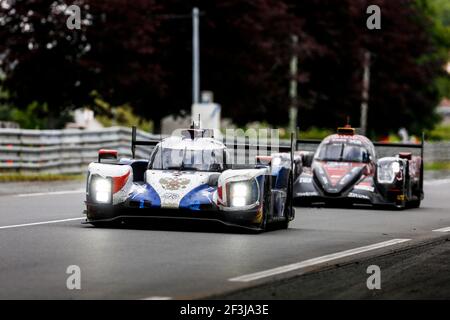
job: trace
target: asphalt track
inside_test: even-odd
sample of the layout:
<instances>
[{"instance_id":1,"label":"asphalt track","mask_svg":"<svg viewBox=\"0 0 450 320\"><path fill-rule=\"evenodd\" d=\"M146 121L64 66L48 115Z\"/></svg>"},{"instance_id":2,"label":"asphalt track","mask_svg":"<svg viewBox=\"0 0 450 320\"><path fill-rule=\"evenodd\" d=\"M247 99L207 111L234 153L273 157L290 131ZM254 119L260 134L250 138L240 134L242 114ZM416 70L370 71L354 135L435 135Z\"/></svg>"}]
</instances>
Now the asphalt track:
<instances>
[{"instance_id":1,"label":"asphalt track","mask_svg":"<svg viewBox=\"0 0 450 320\"><path fill-rule=\"evenodd\" d=\"M343 209L323 208L296 208L296 218L287 230L276 230L261 234L253 234L212 225L195 224L173 226L156 224L143 227L97 228L81 224L84 196L81 183L66 192L62 187L56 191L27 189L31 194L0 194L0 299L187 299L211 297L235 293L237 297L246 298L238 293L243 289L337 265L395 252L443 237L450 229L450 203L450 179L425 182L426 198L421 208L401 211L385 211L362 208ZM67 267L75 264L81 269L81 290L70 290L66 288ZM321 298L335 298L339 296L336 291L322 292ZM331 280L318 278L315 286L324 285ZM339 279L346 278L345 268L341 267L343 273Z\"/></svg>"}]
</instances>

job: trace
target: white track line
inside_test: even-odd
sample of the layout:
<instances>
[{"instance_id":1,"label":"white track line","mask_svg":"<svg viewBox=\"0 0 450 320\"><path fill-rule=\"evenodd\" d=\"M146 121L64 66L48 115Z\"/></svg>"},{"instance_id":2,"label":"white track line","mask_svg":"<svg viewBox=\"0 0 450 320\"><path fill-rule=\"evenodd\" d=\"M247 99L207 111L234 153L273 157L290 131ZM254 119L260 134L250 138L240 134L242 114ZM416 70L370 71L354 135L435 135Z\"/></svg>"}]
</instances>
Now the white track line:
<instances>
[{"instance_id":1,"label":"white track line","mask_svg":"<svg viewBox=\"0 0 450 320\"><path fill-rule=\"evenodd\" d=\"M13 225L5 226L0 226L0 229L6 229L23 227L39 225L50 224L58 223L62 222L73 221L79 220L86 219L85 217L79 217L77 218L73 218L57 220L46 221L42 222L38 222L22 224Z\"/></svg>"},{"instance_id":2,"label":"white track line","mask_svg":"<svg viewBox=\"0 0 450 320\"><path fill-rule=\"evenodd\" d=\"M173 299L171 297L159 296L153 296L149 297L141 299L142 300L169 300Z\"/></svg>"},{"instance_id":3,"label":"white track line","mask_svg":"<svg viewBox=\"0 0 450 320\"><path fill-rule=\"evenodd\" d=\"M434 232L450 232L450 227L447 227L443 228L432 230Z\"/></svg>"},{"instance_id":4,"label":"white track line","mask_svg":"<svg viewBox=\"0 0 450 320\"><path fill-rule=\"evenodd\" d=\"M248 282L268 277L273 276L292 271L308 267L330 261L345 257L393 245L409 241L412 239L393 239L391 240L382 242L370 245L348 250L319 257L303 261L258 272L236 277L228 279L229 281L236 282Z\"/></svg>"},{"instance_id":5,"label":"white track line","mask_svg":"<svg viewBox=\"0 0 450 320\"><path fill-rule=\"evenodd\" d=\"M86 191L83 189L79 189L77 190L71 190L61 191L49 192L33 193L29 193L13 195L13 196L18 197L27 197L42 196L53 195L57 195L74 194L83 193Z\"/></svg>"}]
</instances>

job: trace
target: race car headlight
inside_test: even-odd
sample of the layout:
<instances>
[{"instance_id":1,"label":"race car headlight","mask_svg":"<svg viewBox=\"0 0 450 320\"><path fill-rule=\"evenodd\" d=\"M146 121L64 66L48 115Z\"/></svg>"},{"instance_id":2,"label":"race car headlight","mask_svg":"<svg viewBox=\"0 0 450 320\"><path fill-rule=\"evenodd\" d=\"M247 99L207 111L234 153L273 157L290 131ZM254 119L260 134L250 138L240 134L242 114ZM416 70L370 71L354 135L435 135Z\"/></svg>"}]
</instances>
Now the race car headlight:
<instances>
[{"instance_id":1,"label":"race car headlight","mask_svg":"<svg viewBox=\"0 0 450 320\"><path fill-rule=\"evenodd\" d=\"M393 162L387 162L387 161L378 164L377 177L379 183L393 183L395 179L395 178L400 171L401 168L399 163L395 161Z\"/></svg>"},{"instance_id":2,"label":"race car headlight","mask_svg":"<svg viewBox=\"0 0 450 320\"><path fill-rule=\"evenodd\" d=\"M391 163L391 168L393 172L393 173L398 174L396 173L400 172L400 164L398 162L395 162Z\"/></svg>"},{"instance_id":3,"label":"race car headlight","mask_svg":"<svg viewBox=\"0 0 450 320\"><path fill-rule=\"evenodd\" d=\"M257 202L258 198L258 189L255 179L250 181L246 181L232 182L228 184L229 188L229 202L231 207L243 207L251 205Z\"/></svg>"},{"instance_id":4,"label":"race car headlight","mask_svg":"<svg viewBox=\"0 0 450 320\"><path fill-rule=\"evenodd\" d=\"M91 184L91 190L93 198L96 202L101 203L107 203L111 202L112 187L112 183L110 179L103 178L97 177L98 178L94 178Z\"/></svg>"},{"instance_id":5,"label":"race car headlight","mask_svg":"<svg viewBox=\"0 0 450 320\"><path fill-rule=\"evenodd\" d=\"M275 157L272 161L272 166L273 166L275 167L280 165L281 163L281 158L279 157Z\"/></svg>"}]
</instances>

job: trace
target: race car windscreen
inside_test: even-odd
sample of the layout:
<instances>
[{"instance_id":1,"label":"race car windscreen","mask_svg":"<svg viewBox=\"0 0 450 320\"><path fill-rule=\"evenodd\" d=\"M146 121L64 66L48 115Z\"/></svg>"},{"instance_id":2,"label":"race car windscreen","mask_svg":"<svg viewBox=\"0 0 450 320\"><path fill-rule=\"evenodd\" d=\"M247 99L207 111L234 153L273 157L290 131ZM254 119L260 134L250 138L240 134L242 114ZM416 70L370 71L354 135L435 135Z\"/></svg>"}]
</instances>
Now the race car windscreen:
<instances>
[{"instance_id":1,"label":"race car windscreen","mask_svg":"<svg viewBox=\"0 0 450 320\"><path fill-rule=\"evenodd\" d=\"M162 154L161 152L161 148L158 146L152 156L150 167L151 169L168 170L183 170L202 171L219 172L224 170L224 164L223 157L224 153L223 149L206 149L202 150L196 149L188 149L162 148Z\"/></svg>"},{"instance_id":2,"label":"race car windscreen","mask_svg":"<svg viewBox=\"0 0 450 320\"><path fill-rule=\"evenodd\" d=\"M338 161L361 162L367 162L369 158L368 152L365 148L361 146L342 143L328 143L320 145L316 153L315 158L316 160L329 161Z\"/></svg>"}]
</instances>

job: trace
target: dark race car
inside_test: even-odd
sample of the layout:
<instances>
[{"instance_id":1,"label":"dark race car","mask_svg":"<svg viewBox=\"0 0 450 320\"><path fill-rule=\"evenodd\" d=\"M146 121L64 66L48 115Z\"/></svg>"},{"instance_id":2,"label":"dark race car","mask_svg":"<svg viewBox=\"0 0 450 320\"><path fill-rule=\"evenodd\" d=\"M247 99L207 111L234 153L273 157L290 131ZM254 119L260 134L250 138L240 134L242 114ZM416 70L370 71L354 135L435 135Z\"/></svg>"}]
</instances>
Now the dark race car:
<instances>
[{"instance_id":1,"label":"dark race car","mask_svg":"<svg viewBox=\"0 0 450 320\"><path fill-rule=\"evenodd\" d=\"M419 207L424 196L423 189L423 138L421 144L401 144L373 143L365 136L355 134L355 129L348 126L338 129L337 133L327 137L320 143L315 152L307 151L297 151L296 155L302 158L302 169L294 184L294 199L300 205L308 205L319 203L342 205L361 204L391 206L396 208ZM420 149L420 155L414 155L410 152L398 152L394 155L380 158L376 154L376 147L403 149Z\"/></svg>"}]
</instances>

